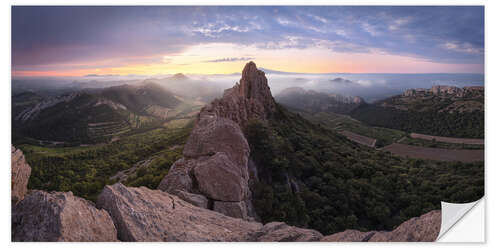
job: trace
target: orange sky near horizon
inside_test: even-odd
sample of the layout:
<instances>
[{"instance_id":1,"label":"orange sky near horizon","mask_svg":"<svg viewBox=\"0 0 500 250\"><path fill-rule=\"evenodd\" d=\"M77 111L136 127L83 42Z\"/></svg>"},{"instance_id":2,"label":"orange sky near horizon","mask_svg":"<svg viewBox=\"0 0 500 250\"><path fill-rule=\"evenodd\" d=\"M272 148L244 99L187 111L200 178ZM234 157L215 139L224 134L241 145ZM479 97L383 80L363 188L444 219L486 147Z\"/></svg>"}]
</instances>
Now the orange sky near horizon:
<instances>
[{"instance_id":1,"label":"orange sky near horizon","mask_svg":"<svg viewBox=\"0 0 500 250\"><path fill-rule=\"evenodd\" d=\"M110 67L101 62L91 62L63 65L65 64L51 65L55 69L47 70L12 71L12 77L59 77L66 76L77 77L91 74L108 75L145 75L145 76L180 73L189 74L229 74L241 71L246 62L252 60L260 67L279 71L305 73L444 73L482 73L483 65L467 64L450 64L427 61L410 55L393 55L374 50L362 53L347 53L335 52L326 48L316 47L308 48L262 49L251 46L245 46L221 43L195 45L176 55L157 55L154 63L123 63L127 58L122 58L116 66ZM213 62L217 58L227 58L228 61ZM470 69L476 69L477 72L470 72ZM232 61L228 59L237 59Z\"/></svg>"}]
</instances>

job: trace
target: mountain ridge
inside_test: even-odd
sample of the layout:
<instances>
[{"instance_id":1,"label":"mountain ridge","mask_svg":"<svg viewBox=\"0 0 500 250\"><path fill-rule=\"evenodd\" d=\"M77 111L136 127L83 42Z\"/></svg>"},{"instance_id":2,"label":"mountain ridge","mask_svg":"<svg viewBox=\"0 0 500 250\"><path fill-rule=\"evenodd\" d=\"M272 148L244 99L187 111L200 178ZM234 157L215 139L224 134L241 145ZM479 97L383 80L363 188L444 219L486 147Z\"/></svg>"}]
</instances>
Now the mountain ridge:
<instances>
[{"instance_id":1,"label":"mountain ridge","mask_svg":"<svg viewBox=\"0 0 500 250\"><path fill-rule=\"evenodd\" d=\"M288 107L313 113L322 112L329 112L343 114L347 114L359 106L366 102L360 96L344 96L336 94L331 94L323 93L312 90L306 90L300 87L291 87L283 90L276 96L276 100L280 103Z\"/></svg>"}]
</instances>

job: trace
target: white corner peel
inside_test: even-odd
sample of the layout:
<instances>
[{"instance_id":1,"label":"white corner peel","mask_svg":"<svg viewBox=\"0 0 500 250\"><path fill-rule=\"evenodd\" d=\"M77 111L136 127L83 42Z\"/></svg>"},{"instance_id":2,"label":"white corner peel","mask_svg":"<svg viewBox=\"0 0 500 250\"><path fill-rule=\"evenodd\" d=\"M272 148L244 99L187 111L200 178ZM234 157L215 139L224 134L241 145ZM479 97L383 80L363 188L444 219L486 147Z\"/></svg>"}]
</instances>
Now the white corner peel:
<instances>
[{"instance_id":1,"label":"white corner peel","mask_svg":"<svg viewBox=\"0 0 500 250\"><path fill-rule=\"evenodd\" d=\"M461 219L465 215L478 203L481 199L476 201L468 203L455 203L441 202L441 225L440 232L436 240L437 241Z\"/></svg>"}]
</instances>

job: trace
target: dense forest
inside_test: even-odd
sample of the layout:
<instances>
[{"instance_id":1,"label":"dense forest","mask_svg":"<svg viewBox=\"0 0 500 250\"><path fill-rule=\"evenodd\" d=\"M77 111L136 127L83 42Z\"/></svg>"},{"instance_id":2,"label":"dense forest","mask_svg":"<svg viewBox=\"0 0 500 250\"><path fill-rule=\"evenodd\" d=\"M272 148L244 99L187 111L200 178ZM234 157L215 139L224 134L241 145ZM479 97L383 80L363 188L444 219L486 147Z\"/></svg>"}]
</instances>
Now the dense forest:
<instances>
[{"instance_id":1,"label":"dense forest","mask_svg":"<svg viewBox=\"0 0 500 250\"><path fill-rule=\"evenodd\" d=\"M484 112L456 112L452 113L444 112L437 112L437 110L431 110L423 112L409 111L401 110L393 108L386 108L376 105L365 104L352 111L350 115L354 118L366 123L369 125L396 129L408 132L412 132L433 135L452 137L469 138L484 138Z\"/></svg>"},{"instance_id":2,"label":"dense forest","mask_svg":"<svg viewBox=\"0 0 500 250\"><path fill-rule=\"evenodd\" d=\"M383 152L357 145L319 124L312 124L297 114L293 114L278 106L277 112L269 122L251 121L245 130L251 149L251 157L258 167L260 180L253 185L253 203L263 222L284 221L290 224L317 229L326 235L348 229L371 230L390 230L404 221L434 209L440 209L440 202L468 202L476 200L484 195L484 163L439 162L399 158Z\"/></svg>"}]
</instances>

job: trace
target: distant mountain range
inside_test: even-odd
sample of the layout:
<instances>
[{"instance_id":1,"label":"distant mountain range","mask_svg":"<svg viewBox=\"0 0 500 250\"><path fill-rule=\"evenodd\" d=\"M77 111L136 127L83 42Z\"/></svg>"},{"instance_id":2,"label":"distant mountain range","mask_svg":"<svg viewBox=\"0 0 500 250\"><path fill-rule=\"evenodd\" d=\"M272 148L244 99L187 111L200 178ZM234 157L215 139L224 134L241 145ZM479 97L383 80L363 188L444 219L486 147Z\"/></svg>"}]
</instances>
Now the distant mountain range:
<instances>
[{"instance_id":1,"label":"distant mountain range","mask_svg":"<svg viewBox=\"0 0 500 250\"><path fill-rule=\"evenodd\" d=\"M275 97L278 102L288 107L312 113L323 112L329 112L343 114L351 113L349 112L366 102L361 97L341 96L343 95L321 93L312 90L308 90L298 87L292 87L284 90Z\"/></svg>"},{"instance_id":2,"label":"distant mountain range","mask_svg":"<svg viewBox=\"0 0 500 250\"><path fill-rule=\"evenodd\" d=\"M158 79L153 78L145 80L145 82L155 83L176 94L187 98L196 99L201 101L208 102L222 95L223 89L213 85L206 81L193 79L188 77L181 73L179 73L170 77Z\"/></svg>"}]
</instances>

